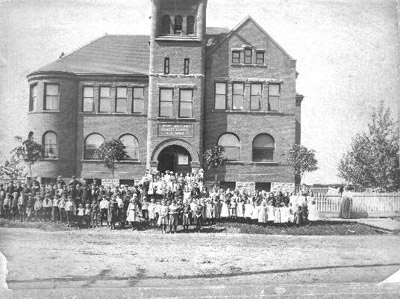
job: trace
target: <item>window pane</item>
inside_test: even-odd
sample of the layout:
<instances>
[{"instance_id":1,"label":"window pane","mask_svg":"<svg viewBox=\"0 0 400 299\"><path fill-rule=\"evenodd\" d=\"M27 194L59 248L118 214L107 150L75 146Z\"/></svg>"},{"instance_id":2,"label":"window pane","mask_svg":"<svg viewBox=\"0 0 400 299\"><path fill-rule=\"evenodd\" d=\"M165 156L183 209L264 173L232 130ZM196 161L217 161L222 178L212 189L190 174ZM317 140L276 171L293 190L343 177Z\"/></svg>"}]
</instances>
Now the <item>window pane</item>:
<instances>
[{"instance_id":1,"label":"window pane","mask_svg":"<svg viewBox=\"0 0 400 299\"><path fill-rule=\"evenodd\" d=\"M274 96L270 96L269 99L269 105L268 110L274 111L278 111L279 109L279 97Z\"/></svg>"},{"instance_id":2,"label":"window pane","mask_svg":"<svg viewBox=\"0 0 400 299\"><path fill-rule=\"evenodd\" d=\"M215 98L215 109L226 109L226 96L224 95L216 95Z\"/></svg>"},{"instance_id":3,"label":"window pane","mask_svg":"<svg viewBox=\"0 0 400 299\"><path fill-rule=\"evenodd\" d=\"M224 147L229 146L227 147L231 146L238 147L239 145L239 141L237 137L235 135L231 134L227 133L229 134L225 134L220 137L218 144L224 146Z\"/></svg>"},{"instance_id":4,"label":"window pane","mask_svg":"<svg viewBox=\"0 0 400 299\"><path fill-rule=\"evenodd\" d=\"M85 141L84 156L85 159L94 159L94 155L96 150L100 147L104 140L102 136L98 134L92 134L87 137Z\"/></svg>"},{"instance_id":5,"label":"window pane","mask_svg":"<svg viewBox=\"0 0 400 299\"><path fill-rule=\"evenodd\" d=\"M100 90L100 97L110 97L110 87L101 87Z\"/></svg>"},{"instance_id":6,"label":"window pane","mask_svg":"<svg viewBox=\"0 0 400 299\"><path fill-rule=\"evenodd\" d=\"M243 96L239 95L234 95L233 98L233 109L238 110L244 109L243 108Z\"/></svg>"},{"instance_id":7,"label":"window pane","mask_svg":"<svg viewBox=\"0 0 400 299\"><path fill-rule=\"evenodd\" d=\"M99 111L102 112L110 112L110 106L111 102L109 98L100 98L99 107Z\"/></svg>"},{"instance_id":8,"label":"window pane","mask_svg":"<svg viewBox=\"0 0 400 299\"><path fill-rule=\"evenodd\" d=\"M53 132L49 132L45 134L43 139L44 145L44 157L47 158L57 158L58 156L57 139L57 135Z\"/></svg>"},{"instance_id":9,"label":"window pane","mask_svg":"<svg viewBox=\"0 0 400 299\"><path fill-rule=\"evenodd\" d=\"M144 96L144 88L139 88L141 87L136 88L136 86L133 90L133 96L135 99L139 98L143 98Z\"/></svg>"},{"instance_id":10,"label":"window pane","mask_svg":"<svg viewBox=\"0 0 400 299\"><path fill-rule=\"evenodd\" d=\"M243 61L247 64L251 64L252 62L252 50L248 49L246 49L245 52L245 61Z\"/></svg>"},{"instance_id":11,"label":"window pane","mask_svg":"<svg viewBox=\"0 0 400 299\"><path fill-rule=\"evenodd\" d=\"M168 15L164 15L162 19L162 34L170 34L170 25L171 21L170 20L170 16Z\"/></svg>"},{"instance_id":12,"label":"window pane","mask_svg":"<svg viewBox=\"0 0 400 299\"><path fill-rule=\"evenodd\" d=\"M126 98L118 98L116 101L116 112L119 113L123 113L127 112L127 102Z\"/></svg>"},{"instance_id":13,"label":"window pane","mask_svg":"<svg viewBox=\"0 0 400 299\"><path fill-rule=\"evenodd\" d=\"M50 96L58 96L58 85L54 84L47 84L46 87L46 94Z\"/></svg>"},{"instance_id":14,"label":"window pane","mask_svg":"<svg viewBox=\"0 0 400 299\"><path fill-rule=\"evenodd\" d=\"M240 52L238 51L233 51L232 54L232 63L240 63Z\"/></svg>"},{"instance_id":15,"label":"window pane","mask_svg":"<svg viewBox=\"0 0 400 299\"><path fill-rule=\"evenodd\" d=\"M94 95L93 87L84 87L83 96L84 97L93 97Z\"/></svg>"},{"instance_id":16,"label":"window pane","mask_svg":"<svg viewBox=\"0 0 400 299\"><path fill-rule=\"evenodd\" d=\"M142 99L134 99L133 106L133 112L141 113L144 112L144 100Z\"/></svg>"},{"instance_id":17,"label":"window pane","mask_svg":"<svg viewBox=\"0 0 400 299\"><path fill-rule=\"evenodd\" d=\"M260 96L251 96L250 107L251 110L260 110L260 104L261 100Z\"/></svg>"},{"instance_id":18,"label":"window pane","mask_svg":"<svg viewBox=\"0 0 400 299\"><path fill-rule=\"evenodd\" d=\"M160 90L161 94L161 101L172 101L173 97L173 90L171 89L162 89Z\"/></svg>"},{"instance_id":19,"label":"window pane","mask_svg":"<svg viewBox=\"0 0 400 299\"><path fill-rule=\"evenodd\" d=\"M261 134L256 137L253 142L253 147L274 147L275 145L275 143L273 137L267 134Z\"/></svg>"},{"instance_id":20,"label":"window pane","mask_svg":"<svg viewBox=\"0 0 400 299\"><path fill-rule=\"evenodd\" d=\"M126 146L127 156L128 154L128 159L134 160L138 160L139 158L139 144L136 138L132 135L123 135L125 136L121 136L120 139L124 144Z\"/></svg>"},{"instance_id":21,"label":"window pane","mask_svg":"<svg viewBox=\"0 0 400 299\"><path fill-rule=\"evenodd\" d=\"M191 103L186 102L182 102L181 104L180 111L180 117L188 117L188 118L193 116L192 113L192 103L190 102Z\"/></svg>"},{"instance_id":22,"label":"window pane","mask_svg":"<svg viewBox=\"0 0 400 299\"><path fill-rule=\"evenodd\" d=\"M192 16L188 16L187 19L187 34L194 34L194 24L195 26L194 17Z\"/></svg>"},{"instance_id":23,"label":"window pane","mask_svg":"<svg viewBox=\"0 0 400 299\"><path fill-rule=\"evenodd\" d=\"M94 104L93 98L84 98L83 105L83 111L86 112L92 112L93 110L93 106L94 108L93 104Z\"/></svg>"},{"instance_id":24,"label":"window pane","mask_svg":"<svg viewBox=\"0 0 400 299\"><path fill-rule=\"evenodd\" d=\"M58 110L58 96L47 96L46 99L46 105L45 109L48 110Z\"/></svg>"},{"instance_id":25,"label":"window pane","mask_svg":"<svg viewBox=\"0 0 400 299\"><path fill-rule=\"evenodd\" d=\"M274 149L270 148L262 149L264 148L254 148L253 151L253 161L256 162L262 162L273 161L273 157Z\"/></svg>"},{"instance_id":26,"label":"window pane","mask_svg":"<svg viewBox=\"0 0 400 299\"><path fill-rule=\"evenodd\" d=\"M126 98L127 96L127 88L125 87L117 87L117 98Z\"/></svg>"},{"instance_id":27,"label":"window pane","mask_svg":"<svg viewBox=\"0 0 400 299\"><path fill-rule=\"evenodd\" d=\"M160 116L167 117L172 117L173 115L173 111L172 102L161 102L160 105Z\"/></svg>"},{"instance_id":28,"label":"window pane","mask_svg":"<svg viewBox=\"0 0 400 299\"><path fill-rule=\"evenodd\" d=\"M261 95L262 93L262 84L251 84L251 95Z\"/></svg>"},{"instance_id":29,"label":"window pane","mask_svg":"<svg viewBox=\"0 0 400 299\"><path fill-rule=\"evenodd\" d=\"M226 94L226 83L216 83L215 86L216 94Z\"/></svg>"},{"instance_id":30,"label":"window pane","mask_svg":"<svg viewBox=\"0 0 400 299\"><path fill-rule=\"evenodd\" d=\"M234 83L233 86L233 94L239 95L243 95L244 88L244 84L240 83Z\"/></svg>"},{"instance_id":31,"label":"window pane","mask_svg":"<svg viewBox=\"0 0 400 299\"><path fill-rule=\"evenodd\" d=\"M191 90L181 90L180 93L181 97L181 101L188 102L192 102L193 91Z\"/></svg>"},{"instance_id":32,"label":"window pane","mask_svg":"<svg viewBox=\"0 0 400 299\"><path fill-rule=\"evenodd\" d=\"M263 64L264 62L264 53L260 52L259 52L255 55L257 55L256 58L257 61L255 62L258 64Z\"/></svg>"},{"instance_id":33,"label":"window pane","mask_svg":"<svg viewBox=\"0 0 400 299\"><path fill-rule=\"evenodd\" d=\"M279 96L280 94L280 84L269 84L269 95L274 96Z\"/></svg>"},{"instance_id":34,"label":"window pane","mask_svg":"<svg viewBox=\"0 0 400 299\"><path fill-rule=\"evenodd\" d=\"M239 160L239 149L237 148L225 147L224 156L227 160L235 161Z\"/></svg>"}]
</instances>

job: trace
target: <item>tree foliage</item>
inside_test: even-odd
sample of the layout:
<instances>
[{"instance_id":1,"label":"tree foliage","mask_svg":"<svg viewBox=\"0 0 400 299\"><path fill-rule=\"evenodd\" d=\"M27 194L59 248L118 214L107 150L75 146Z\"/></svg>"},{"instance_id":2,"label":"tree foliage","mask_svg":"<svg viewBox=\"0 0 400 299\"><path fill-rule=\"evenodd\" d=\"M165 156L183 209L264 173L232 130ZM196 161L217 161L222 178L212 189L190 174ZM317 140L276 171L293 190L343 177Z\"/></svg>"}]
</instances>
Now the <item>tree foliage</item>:
<instances>
[{"instance_id":1,"label":"tree foliage","mask_svg":"<svg viewBox=\"0 0 400 299\"><path fill-rule=\"evenodd\" d=\"M95 151L95 158L103 161L106 168L110 170L110 171L114 180L114 175L117 163L118 162L128 157L126 147L123 142L119 139L114 138L107 141L104 141L99 148Z\"/></svg>"},{"instance_id":2,"label":"tree foliage","mask_svg":"<svg viewBox=\"0 0 400 299\"><path fill-rule=\"evenodd\" d=\"M293 174L300 179L302 178L304 174L308 172L312 172L318 169L317 165L318 163L315 157L315 151L307 148L307 147L301 145L295 144L289 151L288 164L293 167Z\"/></svg>"},{"instance_id":3,"label":"tree foliage","mask_svg":"<svg viewBox=\"0 0 400 299\"><path fill-rule=\"evenodd\" d=\"M29 170L30 177L32 177L32 166L36 163L42 158L44 151L44 147L33 139L33 132L30 132L27 139L12 149L10 153L11 153L12 160L19 162L19 161L23 161Z\"/></svg>"},{"instance_id":4,"label":"tree foliage","mask_svg":"<svg viewBox=\"0 0 400 299\"><path fill-rule=\"evenodd\" d=\"M0 167L0 175L4 175L9 177L10 179L15 180L26 177L25 167L21 161L16 160L12 157L10 157L10 158L4 161L2 166L1 164Z\"/></svg>"},{"instance_id":5,"label":"tree foliage","mask_svg":"<svg viewBox=\"0 0 400 299\"><path fill-rule=\"evenodd\" d=\"M224 157L225 148L220 145L217 145L213 147L206 150L203 155L203 166L208 170L214 169L215 173L215 181L217 181L217 172L218 168L219 168L225 164L226 159Z\"/></svg>"},{"instance_id":6,"label":"tree foliage","mask_svg":"<svg viewBox=\"0 0 400 299\"><path fill-rule=\"evenodd\" d=\"M347 182L363 188L371 188L378 189L382 191L392 191L399 190L399 146L398 123L392 120L390 109L385 109L382 102L378 109L373 111L371 123L369 123L367 132L357 134L352 141L351 148L342 158L338 166L339 176Z\"/></svg>"}]
</instances>

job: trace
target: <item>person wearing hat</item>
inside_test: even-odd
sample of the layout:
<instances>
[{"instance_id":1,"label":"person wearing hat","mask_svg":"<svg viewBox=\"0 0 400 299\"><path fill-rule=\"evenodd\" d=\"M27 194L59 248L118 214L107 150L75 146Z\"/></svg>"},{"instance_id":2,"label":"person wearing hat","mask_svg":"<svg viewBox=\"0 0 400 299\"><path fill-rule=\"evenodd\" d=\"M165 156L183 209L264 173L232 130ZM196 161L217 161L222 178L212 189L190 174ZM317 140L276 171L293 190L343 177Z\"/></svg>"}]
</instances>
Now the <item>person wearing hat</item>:
<instances>
[{"instance_id":1,"label":"person wearing hat","mask_svg":"<svg viewBox=\"0 0 400 299\"><path fill-rule=\"evenodd\" d=\"M76 208L75 204L72 199L72 196L70 195L68 196L68 200L65 204L65 208L67 219L67 225L68 227L72 226L74 220L74 216L76 212Z\"/></svg>"},{"instance_id":2,"label":"person wearing hat","mask_svg":"<svg viewBox=\"0 0 400 299\"><path fill-rule=\"evenodd\" d=\"M169 212L169 232L172 233L172 232L176 233L178 223L178 219L179 213L180 208L176 201L177 200L173 200L169 206L168 208Z\"/></svg>"},{"instance_id":3,"label":"person wearing hat","mask_svg":"<svg viewBox=\"0 0 400 299\"><path fill-rule=\"evenodd\" d=\"M118 208L118 204L115 196L113 196L109 204L108 215L108 221L110 226L110 230L115 230L115 226L117 219Z\"/></svg>"}]
</instances>

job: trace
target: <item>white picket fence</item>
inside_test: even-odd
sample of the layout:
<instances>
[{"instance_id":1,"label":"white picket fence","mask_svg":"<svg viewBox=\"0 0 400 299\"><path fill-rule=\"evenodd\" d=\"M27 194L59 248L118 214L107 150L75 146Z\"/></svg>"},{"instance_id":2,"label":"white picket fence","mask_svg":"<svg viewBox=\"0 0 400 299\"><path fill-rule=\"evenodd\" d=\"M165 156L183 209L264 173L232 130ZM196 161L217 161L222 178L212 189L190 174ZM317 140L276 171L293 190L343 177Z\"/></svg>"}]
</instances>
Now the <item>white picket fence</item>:
<instances>
[{"instance_id":1,"label":"white picket fence","mask_svg":"<svg viewBox=\"0 0 400 299\"><path fill-rule=\"evenodd\" d=\"M366 217L389 217L400 216L400 193L387 193L383 194L371 193L367 194L363 193L352 194L352 206L351 213L353 218ZM325 195L319 194L315 198L317 209L320 213L321 217L338 217L339 214L342 197Z\"/></svg>"}]
</instances>

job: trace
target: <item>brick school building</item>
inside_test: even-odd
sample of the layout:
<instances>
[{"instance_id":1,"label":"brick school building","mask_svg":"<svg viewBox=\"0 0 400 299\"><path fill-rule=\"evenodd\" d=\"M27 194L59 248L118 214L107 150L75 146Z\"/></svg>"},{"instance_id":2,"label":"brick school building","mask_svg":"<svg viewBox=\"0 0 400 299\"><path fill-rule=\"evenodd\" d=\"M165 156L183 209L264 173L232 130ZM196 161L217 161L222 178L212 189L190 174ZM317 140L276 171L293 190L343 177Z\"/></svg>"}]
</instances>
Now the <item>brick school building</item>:
<instances>
[{"instance_id":1,"label":"brick school building","mask_svg":"<svg viewBox=\"0 0 400 299\"><path fill-rule=\"evenodd\" d=\"M196 172L201 168L203 151L217 144L224 146L227 163L218 172L218 178L224 186L248 185L269 190L281 187L294 188L295 179L290 167L286 166L288 151L296 143L300 143L301 111L302 96L296 93L296 61L252 18L248 17L231 30L223 28L207 28L206 23L207 0L151 0L151 36L135 35L104 35L79 49L27 75L30 91L28 122L36 140L43 143L45 150L43 160L35 166L34 173L43 178L63 177L98 178L109 178L110 174L100 161L95 159L94 154L103 141L112 138L120 138L127 147L129 158L119 163L115 175L121 182L130 183L141 178L146 168L163 172L169 170L178 173ZM214 172L206 172L206 180L213 180Z\"/></svg>"}]
</instances>

